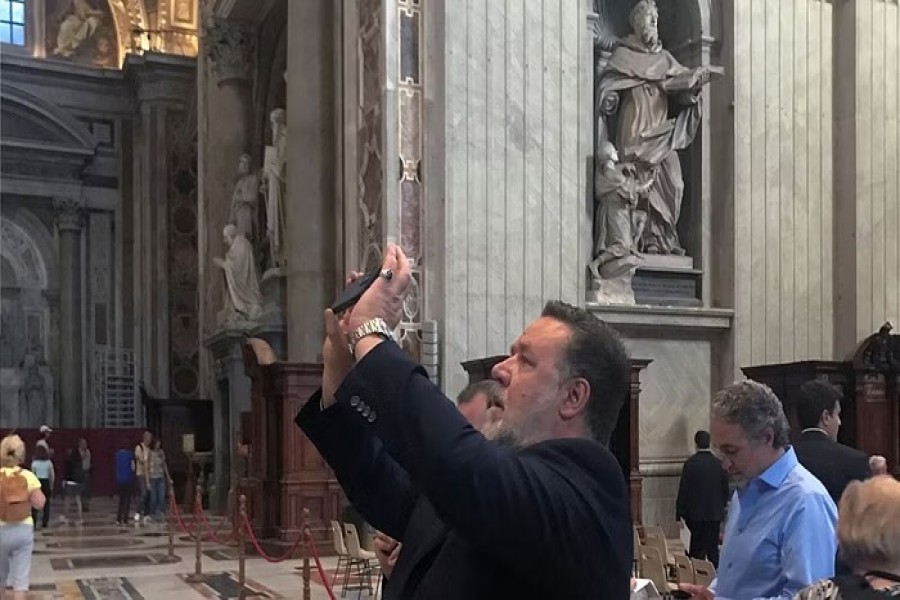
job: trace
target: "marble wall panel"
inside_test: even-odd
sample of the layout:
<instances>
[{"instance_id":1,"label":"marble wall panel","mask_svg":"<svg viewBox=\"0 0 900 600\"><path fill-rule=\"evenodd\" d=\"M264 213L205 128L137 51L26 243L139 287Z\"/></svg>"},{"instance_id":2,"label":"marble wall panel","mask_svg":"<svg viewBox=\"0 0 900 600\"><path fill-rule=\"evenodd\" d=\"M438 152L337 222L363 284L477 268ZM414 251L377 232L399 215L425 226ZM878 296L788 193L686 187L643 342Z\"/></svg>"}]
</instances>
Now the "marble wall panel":
<instances>
[{"instance_id":1,"label":"marble wall panel","mask_svg":"<svg viewBox=\"0 0 900 600\"><path fill-rule=\"evenodd\" d=\"M713 343L709 340L688 336L659 339L625 336L625 343L630 355L635 358L653 360L641 374L639 450L642 464L686 457L693 453L693 435L699 429L708 429L710 401L718 386L713 379Z\"/></svg>"},{"instance_id":2,"label":"marble wall panel","mask_svg":"<svg viewBox=\"0 0 900 600\"><path fill-rule=\"evenodd\" d=\"M730 3L732 53L734 85L734 334L735 370L744 365L832 357L834 336L833 267L832 119L832 4L815 0L754 0Z\"/></svg>"},{"instance_id":3,"label":"marble wall panel","mask_svg":"<svg viewBox=\"0 0 900 600\"><path fill-rule=\"evenodd\" d=\"M856 267L857 314L855 332L857 342L871 334L885 321L900 322L900 248L898 244L900 225L900 123L897 110L898 84L900 77L900 6L893 2L866 0L856 3L857 17L856 21L858 54L856 76L857 103L856 150L856 236L857 244Z\"/></svg>"},{"instance_id":4,"label":"marble wall panel","mask_svg":"<svg viewBox=\"0 0 900 600\"><path fill-rule=\"evenodd\" d=\"M836 88L837 113L836 122L837 131L834 158L837 212L835 216L837 267L834 274L837 303L835 354L840 358L852 353L860 341L888 320L896 324L900 318L900 244L897 233L900 222L900 198L897 191L900 184L900 119L897 115L900 73L900 9L897 3L878 0L836 4L836 55L840 61L841 85Z\"/></svg>"},{"instance_id":5,"label":"marble wall panel","mask_svg":"<svg viewBox=\"0 0 900 600\"><path fill-rule=\"evenodd\" d=\"M584 114L591 114L589 82L578 74L590 69L585 3L571 0L489 2L483 0L447 5L444 16L445 56L445 146L446 166L444 336L445 389L453 394L466 383L459 361L504 352L528 322L537 317L545 300L560 299L577 304L584 298L584 271L590 242L585 225L590 217L584 198L582 167L590 153L591 131L580 126Z\"/></svg>"}]
</instances>

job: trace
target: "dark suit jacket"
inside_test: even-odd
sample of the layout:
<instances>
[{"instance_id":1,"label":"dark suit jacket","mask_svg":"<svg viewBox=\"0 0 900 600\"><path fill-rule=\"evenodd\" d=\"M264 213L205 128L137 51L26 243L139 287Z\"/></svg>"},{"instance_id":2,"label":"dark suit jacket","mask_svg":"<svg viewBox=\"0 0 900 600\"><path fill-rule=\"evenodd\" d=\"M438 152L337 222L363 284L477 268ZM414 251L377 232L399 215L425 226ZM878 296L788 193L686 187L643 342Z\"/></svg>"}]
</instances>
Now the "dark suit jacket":
<instances>
[{"instance_id":1,"label":"dark suit jacket","mask_svg":"<svg viewBox=\"0 0 900 600\"><path fill-rule=\"evenodd\" d=\"M729 499L729 487L728 476L717 458L709 450L701 450L689 458L684 465L676 503L676 519L683 519L687 522L696 521L712 521L721 522L724 517L724 509Z\"/></svg>"},{"instance_id":2,"label":"dark suit jacket","mask_svg":"<svg viewBox=\"0 0 900 600\"><path fill-rule=\"evenodd\" d=\"M806 430L793 446L799 462L817 478L822 482L837 505L845 488L852 480L863 480L871 477L871 471L866 454L832 440L824 432L817 430Z\"/></svg>"},{"instance_id":3,"label":"dark suit jacket","mask_svg":"<svg viewBox=\"0 0 900 600\"><path fill-rule=\"evenodd\" d=\"M449 599L554 598L627 600L632 556L631 516L624 478L618 463L605 447L584 439L559 439L539 443L517 451L487 440L469 425L453 405L394 343L382 343L357 364L336 394L337 404L322 412L317 393L299 413L296 421L331 465L350 500L374 527L403 542L404 547L385 590L385 599Z\"/></svg>"}]
</instances>

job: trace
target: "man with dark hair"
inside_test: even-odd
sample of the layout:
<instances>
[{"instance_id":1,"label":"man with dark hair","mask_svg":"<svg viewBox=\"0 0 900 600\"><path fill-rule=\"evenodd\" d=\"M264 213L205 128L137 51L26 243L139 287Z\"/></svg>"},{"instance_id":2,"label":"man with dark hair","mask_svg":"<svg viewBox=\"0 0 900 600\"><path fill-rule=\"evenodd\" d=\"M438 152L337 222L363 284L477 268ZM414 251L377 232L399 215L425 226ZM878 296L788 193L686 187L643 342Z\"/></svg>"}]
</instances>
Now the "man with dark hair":
<instances>
[{"instance_id":1,"label":"man with dark hair","mask_svg":"<svg viewBox=\"0 0 900 600\"><path fill-rule=\"evenodd\" d=\"M676 503L676 520L683 521L691 533L689 555L694 558L708 560L718 567L719 555L719 538L720 526L724 516L724 509L729 499L729 489L728 476L718 459L710 451L710 435L707 431L699 430L694 437L697 452L686 461L684 465Z\"/></svg>"},{"instance_id":2,"label":"man with dark hair","mask_svg":"<svg viewBox=\"0 0 900 600\"><path fill-rule=\"evenodd\" d=\"M822 482L837 505L845 488L852 480L862 480L871 476L868 458L864 453L836 442L841 422L841 403L842 395L835 386L821 380L810 380L802 385L796 401L797 416L802 432L794 447L798 461Z\"/></svg>"},{"instance_id":3,"label":"man with dark hair","mask_svg":"<svg viewBox=\"0 0 900 600\"><path fill-rule=\"evenodd\" d=\"M632 554L631 517L623 474L613 455L604 447L627 392L629 369L628 357L616 333L585 310L550 302L542 314L512 345L510 357L494 366L492 377L504 389L505 409L492 440L474 429L415 363L392 340L392 330L399 324L411 275L408 261L398 246L388 245L380 276L341 320L327 310L322 387L299 412L297 422L333 468L348 497L375 528L406 544L384 589L384 599L575 598L628 599ZM432 513L420 512L419 496L427 498Z\"/></svg>"},{"instance_id":4,"label":"man with dark hair","mask_svg":"<svg viewBox=\"0 0 900 600\"><path fill-rule=\"evenodd\" d=\"M700 585L680 584L681 589L690 592L693 598L704 600L716 598L741 599L789 599L812 582L834 575L837 509L823 485L797 461L795 452L789 445L789 426L780 401L770 388L755 381L745 380L726 387L714 396L711 413L711 432L712 446L729 475L738 485L729 508L719 568L716 578L708 588Z\"/></svg>"}]
</instances>

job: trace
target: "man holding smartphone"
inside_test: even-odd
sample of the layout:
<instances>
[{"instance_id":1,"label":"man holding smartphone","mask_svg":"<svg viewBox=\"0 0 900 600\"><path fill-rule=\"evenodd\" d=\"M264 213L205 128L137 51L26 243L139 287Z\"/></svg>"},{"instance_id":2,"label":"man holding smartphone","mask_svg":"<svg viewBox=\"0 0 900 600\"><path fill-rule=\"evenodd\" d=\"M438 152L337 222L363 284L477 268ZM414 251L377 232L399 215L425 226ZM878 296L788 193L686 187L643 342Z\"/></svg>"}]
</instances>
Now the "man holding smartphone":
<instances>
[{"instance_id":1,"label":"man holding smartphone","mask_svg":"<svg viewBox=\"0 0 900 600\"><path fill-rule=\"evenodd\" d=\"M350 500L375 528L419 550L400 553L394 572L385 587L384 599L561 598L628 599L632 552L631 516L624 477L617 461L606 447L628 389L630 366L624 348L614 331L585 310L550 301L541 315L513 344L509 358L494 366L491 377L502 386L506 406L502 422L493 428L492 439L475 430L414 362L392 340L391 331L398 325L411 273L405 256L398 246L388 245L380 276L340 320L328 309L322 387L301 410L296 420L332 467ZM418 497L425 496L434 513L424 515Z\"/></svg>"}]
</instances>

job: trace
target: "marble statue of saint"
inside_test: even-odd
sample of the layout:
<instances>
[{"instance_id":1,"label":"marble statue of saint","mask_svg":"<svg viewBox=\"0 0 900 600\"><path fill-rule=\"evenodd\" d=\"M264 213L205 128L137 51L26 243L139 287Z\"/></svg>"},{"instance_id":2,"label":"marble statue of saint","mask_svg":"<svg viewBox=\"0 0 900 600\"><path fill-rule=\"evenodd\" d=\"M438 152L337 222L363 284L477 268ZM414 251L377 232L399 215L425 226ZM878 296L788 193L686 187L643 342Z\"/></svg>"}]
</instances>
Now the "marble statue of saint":
<instances>
[{"instance_id":1,"label":"marble statue of saint","mask_svg":"<svg viewBox=\"0 0 900 600\"><path fill-rule=\"evenodd\" d=\"M596 210L594 259L590 266L592 276L596 279L609 279L627 272L640 264L636 244L645 225L646 213L638 208L638 199L649 191L653 184L652 176L640 181L634 163L620 163L616 148L609 142L602 142L595 174L595 188Z\"/></svg>"},{"instance_id":2,"label":"marble statue of saint","mask_svg":"<svg viewBox=\"0 0 900 600\"><path fill-rule=\"evenodd\" d=\"M266 236L269 242L270 256L270 267L275 268L282 266L286 263L284 255L284 200L286 192L287 134L286 113L284 109L278 108L272 111L270 118L272 129L272 145L265 148L263 171L263 179L261 190L266 197Z\"/></svg>"},{"instance_id":3,"label":"marble statue of saint","mask_svg":"<svg viewBox=\"0 0 900 600\"><path fill-rule=\"evenodd\" d=\"M601 76L598 85L598 141L602 142L611 130L615 135L613 141L623 160L635 165L640 180L650 173L654 175L654 183L647 196L647 222L641 241L641 251L651 254L684 254L678 238L676 227L680 215L684 183L677 150L685 149L691 144L697 131L701 116L700 93L704 85L724 71L716 67L685 68L662 46L657 29L658 11L654 0L639 0L630 14L632 33L617 43Z\"/></svg>"},{"instance_id":4,"label":"marble statue of saint","mask_svg":"<svg viewBox=\"0 0 900 600\"><path fill-rule=\"evenodd\" d=\"M225 226L223 233L226 244L229 248L224 258L214 257L213 262L224 271L227 291L225 308L218 315L219 324L224 325L241 321L256 321L262 312L262 300L251 243L240 233L234 225L230 224Z\"/></svg>"},{"instance_id":5,"label":"marble statue of saint","mask_svg":"<svg viewBox=\"0 0 900 600\"><path fill-rule=\"evenodd\" d=\"M68 4L63 3L56 17L61 20L58 32L56 46L52 54L68 57L72 56L82 44L91 38L99 27L103 16L103 12L91 6L87 0L71 0Z\"/></svg>"},{"instance_id":6,"label":"marble statue of saint","mask_svg":"<svg viewBox=\"0 0 900 600\"><path fill-rule=\"evenodd\" d=\"M257 174L251 171L251 157L247 154L242 154L239 159L238 168L238 176L232 196L230 223L235 225L237 232L243 235L246 239L251 241L255 240L256 221L259 193L259 180Z\"/></svg>"}]
</instances>

